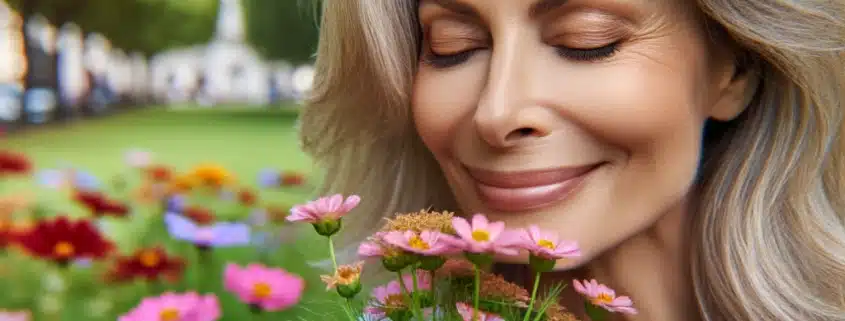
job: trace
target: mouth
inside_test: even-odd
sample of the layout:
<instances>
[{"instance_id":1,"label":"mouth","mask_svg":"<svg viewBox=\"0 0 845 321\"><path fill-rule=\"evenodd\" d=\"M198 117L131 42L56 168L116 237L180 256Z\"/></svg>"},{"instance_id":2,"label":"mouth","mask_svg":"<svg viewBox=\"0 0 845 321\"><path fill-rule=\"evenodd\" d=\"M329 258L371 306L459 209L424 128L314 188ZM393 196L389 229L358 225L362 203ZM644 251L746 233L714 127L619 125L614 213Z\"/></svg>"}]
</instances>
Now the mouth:
<instances>
[{"instance_id":1,"label":"mouth","mask_svg":"<svg viewBox=\"0 0 845 321\"><path fill-rule=\"evenodd\" d=\"M481 199L490 209L505 212L522 212L544 207L565 199L577 189L588 175L604 163L596 163L594 164L541 170L512 172L496 171L466 167L469 174L474 180L476 189Z\"/></svg>"}]
</instances>

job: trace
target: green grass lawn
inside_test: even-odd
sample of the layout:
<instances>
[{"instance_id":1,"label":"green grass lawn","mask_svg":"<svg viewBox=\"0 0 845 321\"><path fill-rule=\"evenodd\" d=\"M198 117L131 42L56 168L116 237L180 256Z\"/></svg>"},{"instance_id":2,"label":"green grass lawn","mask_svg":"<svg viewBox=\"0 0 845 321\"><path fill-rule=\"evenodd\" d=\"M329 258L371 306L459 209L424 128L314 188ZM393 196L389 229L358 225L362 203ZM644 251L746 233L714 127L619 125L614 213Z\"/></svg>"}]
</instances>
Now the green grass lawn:
<instances>
[{"instance_id":1,"label":"green grass lawn","mask_svg":"<svg viewBox=\"0 0 845 321\"><path fill-rule=\"evenodd\" d=\"M152 151L157 162L167 164L178 170L186 170L196 164L208 162L219 164L236 174L239 184L253 186L260 170L267 167L306 172L310 181L319 179L313 164L298 148L295 127L297 114L291 110L215 109L168 110L163 108L148 108L64 125L48 126L4 137L0 148L22 152L31 157L37 169L54 168L67 164L90 171L107 183L113 176L128 172L122 155L127 149L136 148ZM125 251L136 246L163 243L171 250L189 259L189 268L181 283L158 288L143 284L114 287L99 284L99 266L77 268L63 276L69 285L66 290L50 292L48 276L57 274L51 267L15 254L6 254L0 261L13 268L5 270L0 278L0 308L32 310L37 321L65 320L69 321L112 320L138 303L143 296L167 290L180 291L199 288L217 293L223 303L224 315L221 320L233 321L252 320L248 309L222 290L220 277L223 262L246 263L256 261L257 251L251 248L226 249L215 252L214 264L203 266L191 265L197 258L191 247L169 239L159 226L152 224L160 214L155 206L137 207L132 219L122 222L112 222L109 234ZM319 272L311 269L304 261L323 257L326 242L313 237L309 227L287 231L296 235L293 245L279 247L265 259L267 264L284 268L305 277L308 287L301 304L293 309L265 316L263 320L335 320L337 310L318 278ZM32 181L17 181L0 188L0 192L30 190L53 211L76 216L86 215L82 208L72 203L64 194L38 187ZM295 204L313 197L310 186L283 190L261 191L260 198L265 203Z\"/></svg>"}]
</instances>

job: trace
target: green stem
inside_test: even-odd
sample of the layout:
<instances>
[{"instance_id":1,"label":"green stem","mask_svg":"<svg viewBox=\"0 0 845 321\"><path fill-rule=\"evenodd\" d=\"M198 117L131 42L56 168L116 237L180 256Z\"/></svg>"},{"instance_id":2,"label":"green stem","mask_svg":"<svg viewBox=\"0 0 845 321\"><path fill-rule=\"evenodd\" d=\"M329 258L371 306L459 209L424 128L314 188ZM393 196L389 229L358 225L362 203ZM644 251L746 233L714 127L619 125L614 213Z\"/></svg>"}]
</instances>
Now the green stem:
<instances>
[{"instance_id":1,"label":"green stem","mask_svg":"<svg viewBox=\"0 0 845 321\"><path fill-rule=\"evenodd\" d=\"M535 303L537 291L538 291L540 279L541 277L541 273L537 272L535 275L533 287L531 296L527 311L523 319L523 321L528 321L533 311L533 307Z\"/></svg>"},{"instance_id":2,"label":"green stem","mask_svg":"<svg viewBox=\"0 0 845 321\"><path fill-rule=\"evenodd\" d=\"M480 292L481 274L478 266L476 266L474 270L475 270L474 290L473 297L473 312L471 320L475 321L479 320L478 311L480 307Z\"/></svg>"},{"instance_id":3,"label":"green stem","mask_svg":"<svg viewBox=\"0 0 845 321\"><path fill-rule=\"evenodd\" d=\"M329 249L331 260L333 264L333 273L335 273L336 272L338 267L332 237L328 235L327 239L328 238Z\"/></svg>"},{"instance_id":4,"label":"green stem","mask_svg":"<svg viewBox=\"0 0 845 321\"><path fill-rule=\"evenodd\" d=\"M333 269L332 274L337 273L338 267L334 246L333 241L331 236L327 236L329 248L329 252L331 260L333 265ZM350 303L348 299L346 299L344 304L343 309L350 321L358 321L353 315Z\"/></svg>"},{"instance_id":5,"label":"green stem","mask_svg":"<svg viewBox=\"0 0 845 321\"><path fill-rule=\"evenodd\" d=\"M416 301L414 300L415 294L416 293L411 293L408 291L401 271L399 271L398 273L397 271L399 285L402 291L406 296L409 300L411 304L411 311L415 318L419 319L420 321L419 316L417 313ZM416 287L415 284L414 287Z\"/></svg>"},{"instance_id":6,"label":"green stem","mask_svg":"<svg viewBox=\"0 0 845 321\"><path fill-rule=\"evenodd\" d=\"M414 314L417 319L418 320L422 321L422 313L419 300L419 283L416 271L416 267L413 267L413 270L411 274L412 278L413 286L413 293L412 297L414 310Z\"/></svg>"}]
</instances>

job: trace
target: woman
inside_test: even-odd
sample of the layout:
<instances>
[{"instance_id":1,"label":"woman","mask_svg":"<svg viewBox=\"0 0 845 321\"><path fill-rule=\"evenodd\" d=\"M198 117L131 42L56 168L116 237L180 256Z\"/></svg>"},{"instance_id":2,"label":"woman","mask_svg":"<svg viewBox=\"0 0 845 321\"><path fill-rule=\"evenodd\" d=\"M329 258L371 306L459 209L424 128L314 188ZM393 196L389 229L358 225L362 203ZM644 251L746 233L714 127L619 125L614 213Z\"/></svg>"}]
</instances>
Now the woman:
<instances>
[{"instance_id":1,"label":"woman","mask_svg":"<svg viewBox=\"0 0 845 321\"><path fill-rule=\"evenodd\" d=\"M581 243L582 260L558 263L561 277L587 274L632 297L640 313L629 320L845 320L845 149L841 134L845 96L845 4L841 1L705 0L418 0L371 1L325 1L313 99L302 115L302 146L328 170L322 193L357 193L364 199L355 220L364 229L378 216L427 208L481 212L514 228L535 223Z\"/></svg>"}]
</instances>

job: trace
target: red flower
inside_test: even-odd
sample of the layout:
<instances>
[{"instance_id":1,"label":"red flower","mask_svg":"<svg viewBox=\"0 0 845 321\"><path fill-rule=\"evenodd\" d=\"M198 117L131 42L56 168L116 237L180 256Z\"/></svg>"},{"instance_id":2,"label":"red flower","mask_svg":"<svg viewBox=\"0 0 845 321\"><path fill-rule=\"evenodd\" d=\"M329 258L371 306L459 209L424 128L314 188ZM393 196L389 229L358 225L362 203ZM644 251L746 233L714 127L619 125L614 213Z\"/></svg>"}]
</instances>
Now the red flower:
<instances>
[{"instance_id":1,"label":"red flower","mask_svg":"<svg viewBox=\"0 0 845 321\"><path fill-rule=\"evenodd\" d=\"M303 185L305 181L305 176L299 173L283 173L281 176L281 185L284 186L296 186Z\"/></svg>"},{"instance_id":2,"label":"red flower","mask_svg":"<svg viewBox=\"0 0 845 321\"><path fill-rule=\"evenodd\" d=\"M28 173L32 169L32 165L28 158L25 155L9 151L0 151L0 176L15 174L24 174Z\"/></svg>"},{"instance_id":3,"label":"red flower","mask_svg":"<svg viewBox=\"0 0 845 321\"><path fill-rule=\"evenodd\" d=\"M248 206L254 205L257 199L257 197L255 193L248 189L243 189L239 191L238 196L238 201L242 204Z\"/></svg>"},{"instance_id":4,"label":"red flower","mask_svg":"<svg viewBox=\"0 0 845 321\"><path fill-rule=\"evenodd\" d=\"M74 199L90 210L94 216L99 217L108 215L118 217L125 217L129 212L129 207L125 204L108 198L103 194L99 192L83 191L77 191Z\"/></svg>"},{"instance_id":5,"label":"red flower","mask_svg":"<svg viewBox=\"0 0 845 321\"><path fill-rule=\"evenodd\" d=\"M172 176L172 171L167 167L163 165L155 165L147 168L147 174L150 180L154 182L167 182L171 180Z\"/></svg>"},{"instance_id":6,"label":"red flower","mask_svg":"<svg viewBox=\"0 0 845 321\"><path fill-rule=\"evenodd\" d=\"M85 220L72 221L68 218L63 216L52 220L45 220L37 222L35 226L26 231L21 232L17 237L18 243L32 255L61 264L66 264L72 260L81 258L100 259L105 257L114 247L112 243L103 237L90 221Z\"/></svg>"},{"instance_id":7,"label":"red flower","mask_svg":"<svg viewBox=\"0 0 845 321\"><path fill-rule=\"evenodd\" d=\"M191 220L195 223L199 225L209 225L215 222L215 215L209 210L201 207L195 206L191 206L183 209L183 215Z\"/></svg>"},{"instance_id":8,"label":"red flower","mask_svg":"<svg viewBox=\"0 0 845 321\"><path fill-rule=\"evenodd\" d=\"M181 258L169 256L161 247L153 247L138 250L133 255L127 256L122 256L117 258L112 268L106 276L107 280L113 282L126 282L131 281L137 278L144 279L148 281L157 281L161 279L169 281L175 281L182 277L185 261Z\"/></svg>"}]
</instances>

